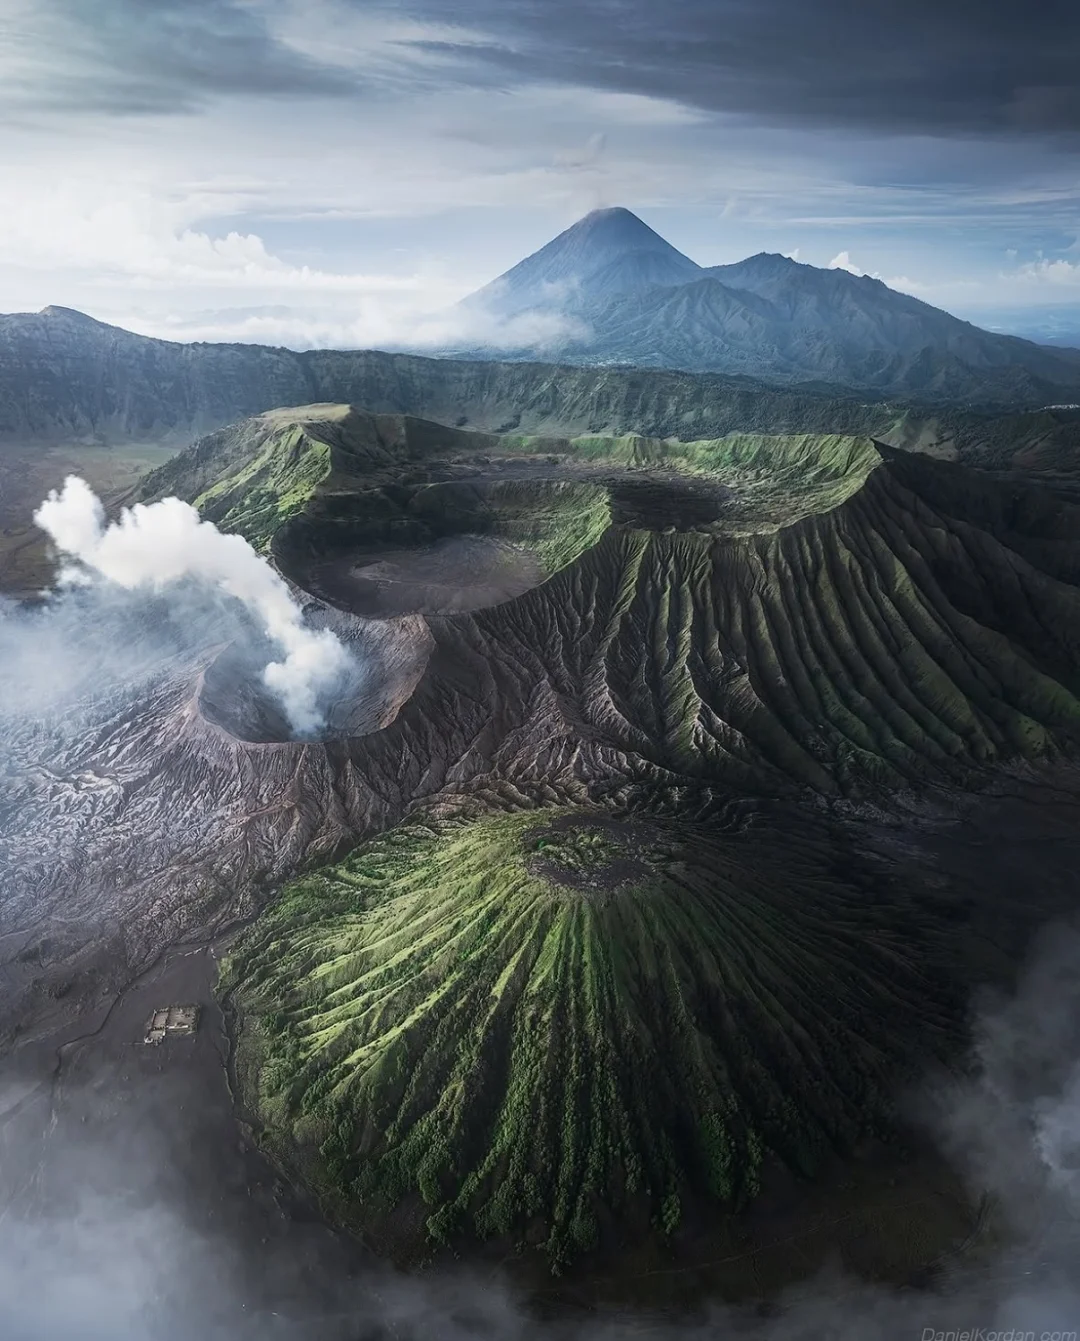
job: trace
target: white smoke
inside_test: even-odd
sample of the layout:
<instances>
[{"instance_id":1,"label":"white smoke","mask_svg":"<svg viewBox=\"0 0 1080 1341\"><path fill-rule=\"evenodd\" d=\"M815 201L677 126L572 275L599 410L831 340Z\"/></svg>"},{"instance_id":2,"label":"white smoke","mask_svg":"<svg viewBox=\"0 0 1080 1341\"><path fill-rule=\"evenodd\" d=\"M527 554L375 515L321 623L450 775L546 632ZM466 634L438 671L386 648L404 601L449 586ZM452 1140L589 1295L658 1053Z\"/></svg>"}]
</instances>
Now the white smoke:
<instances>
[{"instance_id":1,"label":"white smoke","mask_svg":"<svg viewBox=\"0 0 1080 1341\"><path fill-rule=\"evenodd\" d=\"M1060 1096L1040 1099L1035 1107L1036 1147L1049 1172L1052 1182L1080 1198L1080 1070L1072 1075L1068 1084Z\"/></svg>"},{"instance_id":2,"label":"white smoke","mask_svg":"<svg viewBox=\"0 0 1080 1341\"><path fill-rule=\"evenodd\" d=\"M1044 1209L1049 1198L1064 1198L1080 1213L1080 928L1057 926L1036 939L1035 968L1026 974L1013 1000L987 1000L976 1031L975 1052L979 1070L975 1083L945 1097L950 1109L944 1132L947 1149L957 1163L969 1165L1012 1206L1031 1200Z\"/></svg>"},{"instance_id":3,"label":"white smoke","mask_svg":"<svg viewBox=\"0 0 1080 1341\"><path fill-rule=\"evenodd\" d=\"M269 663L263 671L264 683L281 704L293 730L301 736L317 730L325 721L319 702L348 666L348 653L331 630L310 630L284 582L241 536L221 533L213 523L202 520L192 506L175 497L124 509L118 521L107 523L102 503L82 478L69 474L61 491L53 490L34 514L34 521L73 563L62 570L61 581L79 583L98 577L129 590L150 588L156 591L186 580L205 583L241 601L285 654L282 660Z\"/></svg>"}]
</instances>

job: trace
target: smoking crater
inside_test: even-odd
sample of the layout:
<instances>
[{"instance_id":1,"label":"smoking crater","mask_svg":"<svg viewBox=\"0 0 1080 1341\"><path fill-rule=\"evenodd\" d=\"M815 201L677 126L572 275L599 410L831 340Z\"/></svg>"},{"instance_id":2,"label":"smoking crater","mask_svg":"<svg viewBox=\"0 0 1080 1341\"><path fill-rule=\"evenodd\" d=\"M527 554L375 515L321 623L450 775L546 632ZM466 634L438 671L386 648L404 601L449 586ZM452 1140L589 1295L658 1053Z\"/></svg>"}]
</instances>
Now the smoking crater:
<instances>
[{"instance_id":1,"label":"smoking crater","mask_svg":"<svg viewBox=\"0 0 1080 1341\"><path fill-rule=\"evenodd\" d=\"M117 521L107 522L103 505L83 479L70 474L59 491L53 490L33 515L36 524L45 531L68 562L61 571L60 582L69 585L103 580L129 590L143 589L163 593L181 583L200 583L240 602L259 625L278 658L267 661L258 674L262 684L279 705L293 733L302 737L318 731L325 723L327 699L349 674L352 660L338 637L329 629L314 630L305 624L302 611L284 582L242 536L222 534L212 522L202 520L195 508L175 497L125 508Z\"/></svg>"}]
</instances>

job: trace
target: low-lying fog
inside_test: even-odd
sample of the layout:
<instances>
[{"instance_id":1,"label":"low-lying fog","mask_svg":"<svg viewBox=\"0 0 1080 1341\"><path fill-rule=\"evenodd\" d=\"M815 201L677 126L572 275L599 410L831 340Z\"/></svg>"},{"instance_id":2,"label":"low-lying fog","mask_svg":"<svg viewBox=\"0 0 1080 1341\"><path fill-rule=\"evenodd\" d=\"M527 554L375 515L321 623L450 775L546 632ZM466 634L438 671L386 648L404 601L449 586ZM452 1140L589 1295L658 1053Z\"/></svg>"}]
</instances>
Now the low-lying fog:
<instances>
[{"instance_id":1,"label":"low-lying fog","mask_svg":"<svg viewBox=\"0 0 1080 1341\"><path fill-rule=\"evenodd\" d=\"M6 1203L0 1211L0 1313L5 1341L50 1341L77 1337L105 1341L233 1341L369 1338L494 1338L510 1341L600 1341L623 1336L686 1338L757 1337L765 1341L888 1341L970 1331L972 1338L1066 1337L1080 1326L1080 1302L1076 1266L1080 1239L1080 933L1058 927L1044 936L1014 998L983 1003L977 1031L978 1072L967 1084L921 1096L925 1118L977 1187L995 1193L1020 1239L988 1268L963 1268L934 1293L884 1291L831 1273L780 1300L767 1316L720 1306L695 1324L617 1314L544 1322L502 1279L462 1270L410 1278L373 1265L350 1279L297 1286L282 1299L280 1283L295 1273L288 1234L278 1234L268 1247L229 1243L193 1210L160 1165L163 1153L152 1130L122 1153L104 1141L47 1138L23 1150L1 1129ZM42 1219L27 1210L36 1164L44 1160L64 1190L65 1210ZM16 1106L20 1096L0 1091L0 1109ZM13 1169L22 1176L22 1195L11 1195Z\"/></svg>"}]
</instances>

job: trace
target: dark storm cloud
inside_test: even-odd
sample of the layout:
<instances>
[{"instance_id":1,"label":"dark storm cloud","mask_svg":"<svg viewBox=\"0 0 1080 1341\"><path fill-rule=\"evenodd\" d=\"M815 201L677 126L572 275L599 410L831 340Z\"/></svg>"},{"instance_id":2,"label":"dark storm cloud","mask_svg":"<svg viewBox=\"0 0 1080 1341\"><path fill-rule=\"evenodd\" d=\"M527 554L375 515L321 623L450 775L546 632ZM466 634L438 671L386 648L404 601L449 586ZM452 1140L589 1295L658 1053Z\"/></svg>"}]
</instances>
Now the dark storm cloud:
<instances>
[{"instance_id":1,"label":"dark storm cloud","mask_svg":"<svg viewBox=\"0 0 1080 1341\"><path fill-rule=\"evenodd\" d=\"M536 80L667 98L707 111L749 115L759 122L937 134L1080 133L1080 5L1071 0L798 0L475 0L334 0L324 9L304 10L304 33L317 40L333 29L334 13L350 12L360 22L387 15L430 23L439 38L389 41L405 70L417 57L443 57L426 86L506 86ZM15 18L0 23L0 57L16 60L0 91L3 100L32 107L130 114L194 110L210 97L245 95L349 97L376 78L374 71L325 64L282 41L273 28L283 6L267 0L14 0Z\"/></svg>"},{"instance_id":2,"label":"dark storm cloud","mask_svg":"<svg viewBox=\"0 0 1080 1341\"><path fill-rule=\"evenodd\" d=\"M751 114L758 121L935 134L1080 133L1080 6L1073 0L753 0L509 0L464 0L453 6L453 21L491 36L490 44L456 48L461 60L501 68L508 79L541 78L673 99L708 111ZM396 11L427 19L450 19L445 0L402 0ZM452 43L441 42L439 51L454 52ZM370 0L350 0L358 8Z\"/></svg>"},{"instance_id":3,"label":"dark storm cloud","mask_svg":"<svg viewBox=\"0 0 1080 1341\"><path fill-rule=\"evenodd\" d=\"M324 96L347 95L359 88L356 78L338 68L326 67L277 39L257 10L239 0L34 0L0 27L0 50L11 65L0 94L3 102L36 110L104 112L125 115L192 111L209 98L220 95Z\"/></svg>"}]
</instances>

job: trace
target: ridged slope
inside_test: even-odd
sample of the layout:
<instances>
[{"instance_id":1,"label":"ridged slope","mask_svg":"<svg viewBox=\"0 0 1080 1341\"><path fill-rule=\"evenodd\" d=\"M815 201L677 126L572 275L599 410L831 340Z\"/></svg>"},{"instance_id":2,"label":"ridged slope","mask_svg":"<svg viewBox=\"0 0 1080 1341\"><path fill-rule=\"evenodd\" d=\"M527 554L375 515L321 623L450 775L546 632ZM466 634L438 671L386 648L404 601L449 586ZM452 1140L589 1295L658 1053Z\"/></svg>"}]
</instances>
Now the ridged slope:
<instances>
[{"instance_id":1,"label":"ridged slope","mask_svg":"<svg viewBox=\"0 0 1080 1341\"><path fill-rule=\"evenodd\" d=\"M591 214L537 253L466 300L463 307L485 306L494 318L508 301L514 314L574 315L557 352L567 361L606 362L763 376L776 381L819 382L877 392L970 400L1047 401L1076 398L1060 393L1080 387L1080 351L1048 348L1023 339L988 332L870 277L797 263L784 257L761 254L734 265L703 269L671 249L665 265L618 270L614 283L600 282L612 244L633 256L641 238L653 258L667 244L628 211L612 210ZM519 358L537 352L526 336L514 352ZM571 277L569 282L539 282L549 273ZM504 346L511 333L501 331Z\"/></svg>"},{"instance_id":2,"label":"ridged slope","mask_svg":"<svg viewBox=\"0 0 1080 1341\"><path fill-rule=\"evenodd\" d=\"M414 415L493 432L507 429L564 435L637 432L663 438L704 439L735 431L769 433L831 432L872 436L895 446L959 455L963 459L1004 468L1012 464L1025 469L1070 469L1080 442L1080 412L1064 410L995 414L905 404L868 403L834 389L808 386L786 389L739 377L640 369L438 359L373 351L295 351L251 345L180 344L141 336L54 308L40 314L0 315L0 442L188 443L196 436L275 407L320 402L351 402L381 413ZM1013 403L1015 397L995 379L980 397L985 404ZM1077 397L1037 395L1035 405Z\"/></svg>"},{"instance_id":3,"label":"ridged slope","mask_svg":"<svg viewBox=\"0 0 1080 1341\"><path fill-rule=\"evenodd\" d=\"M1005 534L999 539L944 508L938 512L889 469L880 469L843 506L768 535L734 539L612 531L596 549L543 590L506 609L497 629L491 613L478 614L478 642L509 642L518 658L532 653L593 737L670 772L755 789L803 784L830 793L878 783L893 788L933 775L963 782L974 768L997 760L1052 754L1077 742L1080 725L1077 634L1080 618L1075 541Z\"/></svg>"},{"instance_id":4,"label":"ridged slope","mask_svg":"<svg viewBox=\"0 0 1080 1341\"><path fill-rule=\"evenodd\" d=\"M557 439L478 435L410 419L353 413L273 421L209 440L147 481L150 494L181 489L213 519L271 549L286 576L348 610L371 615L369 567L397 563L396 613L439 614L439 543L485 537L502 547L475 562L494 571L516 552L534 565L511 586L479 585L473 613L432 625L447 664L474 665L485 696L513 718L541 692L564 704L563 736L577 730L657 769L753 789L807 786L830 793L872 784L896 787L931 775L963 780L971 770L998 759L1045 756L1069 747L1080 728L1076 637L1080 564L1075 509L1035 490L1008 488L960 468L879 450L856 438L739 435L692 444L637 437Z\"/></svg>"},{"instance_id":5,"label":"ridged slope","mask_svg":"<svg viewBox=\"0 0 1080 1341\"><path fill-rule=\"evenodd\" d=\"M487 310L505 317L537 307L557 306L571 309L584 302L601 301L624 293L643 292L653 287L683 283L699 273L700 268L626 209L612 208L593 211L491 283L470 296L461 306Z\"/></svg>"},{"instance_id":6,"label":"ridged slope","mask_svg":"<svg viewBox=\"0 0 1080 1341\"><path fill-rule=\"evenodd\" d=\"M943 920L885 878L874 885L839 875L840 852L821 825L786 832L783 846L761 835L725 837L692 826L552 810L402 829L359 850L338 867L292 886L239 946L225 971L245 1020L240 1066L255 1084L259 1110L281 1154L302 1161L325 1193L375 1230L402 1204L435 1241L473 1235L541 1239L555 1266L595 1243L602 1226L638 1218L663 1234L675 1230L684 1200L737 1208L756 1194L763 1160L774 1158L808 1177L829 1154L889 1125L891 1085L904 1066L953 1044L959 1022L943 949Z\"/></svg>"}]
</instances>

